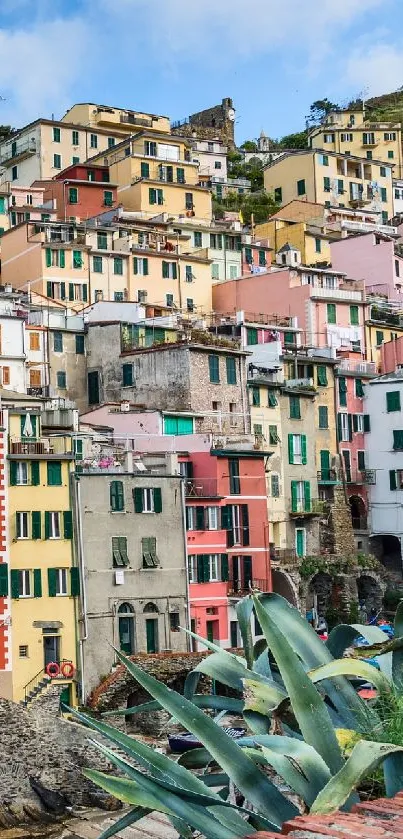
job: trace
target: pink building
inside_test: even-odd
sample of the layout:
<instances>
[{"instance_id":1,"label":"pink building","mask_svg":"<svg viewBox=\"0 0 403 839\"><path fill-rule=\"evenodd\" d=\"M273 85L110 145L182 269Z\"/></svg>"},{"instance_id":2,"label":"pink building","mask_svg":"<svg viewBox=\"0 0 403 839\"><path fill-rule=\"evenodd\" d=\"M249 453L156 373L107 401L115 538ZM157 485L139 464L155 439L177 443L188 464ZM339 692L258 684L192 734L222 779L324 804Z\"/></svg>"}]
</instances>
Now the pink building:
<instances>
[{"instance_id":1,"label":"pink building","mask_svg":"<svg viewBox=\"0 0 403 839\"><path fill-rule=\"evenodd\" d=\"M364 325L364 294L362 284L346 279L345 272L304 266L278 268L265 273L223 282L213 285L213 309L218 313L229 313L242 310L255 313L251 320L264 316L265 318L273 312L297 318L297 324L302 330L301 340L303 344L316 347L329 347L339 350L364 349L365 344Z\"/></svg>"},{"instance_id":2,"label":"pink building","mask_svg":"<svg viewBox=\"0 0 403 839\"><path fill-rule=\"evenodd\" d=\"M8 203L8 207L10 227L13 227L28 220L41 222L56 220L56 202L52 200L45 200L43 188L31 186L27 187L10 184Z\"/></svg>"},{"instance_id":3,"label":"pink building","mask_svg":"<svg viewBox=\"0 0 403 839\"><path fill-rule=\"evenodd\" d=\"M394 372L399 366L403 366L403 335L395 340L393 340L383 343L380 348L381 357L380 370L381 375L382 375Z\"/></svg>"},{"instance_id":4,"label":"pink building","mask_svg":"<svg viewBox=\"0 0 403 839\"><path fill-rule=\"evenodd\" d=\"M266 268L269 268L271 264L271 258L272 248L269 247L269 239L263 239L258 241L248 243L242 243L242 260L241 264L242 270L242 276L250 274L264 272Z\"/></svg>"},{"instance_id":5,"label":"pink building","mask_svg":"<svg viewBox=\"0 0 403 839\"><path fill-rule=\"evenodd\" d=\"M370 293L386 295L390 299L402 300L403 268L403 258L396 252L394 237L380 232L369 232L331 242L331 259L333 269L342 272L347 272L350 278L364 282L366 291Z\"/></svg>"}]
</instances>

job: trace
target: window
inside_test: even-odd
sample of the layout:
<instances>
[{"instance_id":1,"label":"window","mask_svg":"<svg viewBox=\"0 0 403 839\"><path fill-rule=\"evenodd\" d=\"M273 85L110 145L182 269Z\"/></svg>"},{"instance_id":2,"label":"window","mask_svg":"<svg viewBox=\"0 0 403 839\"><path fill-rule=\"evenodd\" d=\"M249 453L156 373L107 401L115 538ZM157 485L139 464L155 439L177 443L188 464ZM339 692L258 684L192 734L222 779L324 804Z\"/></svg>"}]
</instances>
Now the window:
<instances>
[{"instance_id":1,"label":"window","mask_svg":"<svg viewBox=\"0 0 403 839\"><path fill-rule=\"evenodd\" d=\"M316 237L315 240L315 252L317 253L321 253L321 239Z\"/></svg>"},{"instance_id":2,"label":"window","mask_svg":"<svg viewBox=\"0 0 403 839\"><path fill-rule=\"evenodd\" d=\"M327 323L330 324L336 324L336 304L331 303L327 303Z\"/></svg>"},{"instance_id":3,"label":"window","mask_svg":"<svg viewBox=\"0 0 403 839\"><path fill-rule=\"evenodd\" d=\"M39 333L37 332L30 332L29 336L30 346L30 350L31 350L35 351L40 349L40 342Z\"/></svg>"},{"instance_id":4,"label":"window","mask_svg":"<svg viewBox=\"0 0 403 839\"><path fill-rule=\"evenodd\" d=\"M55 331L53 334L53 348L54 352L63 352L63 333L59 331Z\"/></svg>"},{"instance_id":5,"label":"window","mask_svg":"<svg viewBox=\"0 0 403 839\"><path fill-rule=\"evenodd\" d=\"M375 143L375 134L372 132L364 132L362 136L362 141L363 145L374 145Z\"/></svg>"},{"instance_id":6,"label":"window","mask_svg":"<svg viewBox=\"0 0 403 839\"><path fill-rule=\"evenodd\" d=\"M211 267L211 271L212 279L219 279L219 273L220 269L219 268L219 264L215 263L212 263Z\"/></svg>"},{"instance_id":7,"label":"window","mask_svg":"<svg viewBox=\"0 0 403 839\"><path fill-rule=\"evenodd\" d=\"M193 506L186 506L185 510L186 514L186 529L189 530L195 530L196 528L196 524L195 507Z\"/></svg>"},{"instance_id":8,"label":"window","mask_svg":"<svg viewBox=\"0 0 403 839\"><path fill-rule=\"evenodd\" d=\"M157 143L154 141L144 141L144 154L148 156L151 156L156 157L157 155Z\"/></svg>"},{"instance_id":9,"label":"window","mask_svg":"<svg viewBox=\"0 0 403 839\"><path fill-rule=\"evenodd\" d=\"M339 380L339 388L338 386L339 394L339 405L343 407L347 406L347 385L346 378L344 377L340 377Z\"/></svg>"},{"instance_id":10,"label":"window","mask_svg":"<svg viewBox=\"0 0 403 839\"><path fill-rule=\"evenodd\" d=\"M72 145L74 146L78 146L79 144L79 132L76 130L72 130Z\"/></svg>"},{"instance_id":11,"label":"window","mask_svg":"<svg viewBox=\"0 0 403 839\"><path fill-rule=\"evenodd\" d=\"M158 204L159 205L163 205L164 201L163 194L163 190L161 189L149 188L149 204L152 205Z\"/></svg>"},{"instance_id":12,"label":"window","mask_svg":"<svg viewBox=\"0 0 403 839\"><path fill-rule=\"evenodd\" d=\"M366 153L366 157L368 160L372 160L373 159L373 155L372 150L367 150Z\"/></svg>"},{"instance_id":13,"label":"window","mask_svg":"<svg viewBox=\"0 0 403 839\"><path fill-rule=\"evenodd\" d=\"M88 401L90 405L99 404L100 398L99 379L99 375L98 371L92 371L87 374L88 396Z\"/></svg>"},{"instance_id":14,"label":"window","mask_svg":"<svg viewBox=\"0 0 403 839\"><path fill-rule=\"evenodd\" d=\"M16 514L16 539L29 539L29 512L21 512L17 511Z\"/></svg>"},{"instance_id":15,"label":"window","mask_svg":"<svg viewBox=\"0 0 403 839\"><path fill-rule=\"evenodd\" d=\"M380 191L381 193L381 201L383 202L387 202L388 198L387 197L387 189L383 187L382 186Z\"/></svg>"},{"instance_id":16,"label":"window","mask_svg":"<svg viewBox=\"0 0 403 839\"><path fill-rule=\"evenodd\" d=\"M358 378L356 379L355 380L355 396L358 398L363 398L364 396L364 391L362 379Z\"/></svg>"},{"instance_id":17,"label":"window","mask_svg":"<svg viewBox=\"0 0 403 839\"><path fill-rule=\"evenodd\" d=\"M78 202L78 189L75 187L70 187L68 193L69 198L68 199L70 204L77 204Z\"/></svg>"},{"instance_id":18,"label":"window","mask_svg":"<svg viewBox=\"0 0 403 839\"><path fill-rule=\"evenodd\" d=\"M270 481L271 487L271 496L277 499L280 495L279 474L273 473L272 472Z\"/></svg>"},{"instance_id":19,"label":"window","mask_svg":"<svg viewBox=\"0 0 403 839\"><path fill-rule=\"evenodd\" d=\"M127 537L112 537L112 557L113 567L122 567L129 565L129 562L127 548Z\"/></svg>"},{"instance_id":20,"label":"window","mask_svg":"<svg viewBox=\"0 0 403 839\"><path fill-rule=\"evenodd\" d=\"M268 393L268 407L273 408L275 408L278 404L277 396L276 395L274 391L269 390Z\"/></svg>"},{"instance_id":21,"label":"window","mask_svg":"<svg viewBox=\"0 0 403 839\"><path fill-rule=\"evenodd\" d=\"M126 363L122 365L122 383L123 387L132 386L134 382L133 377L133 363Z\"/></svg>"},{"instance_id":22,"label":"window","mask_svg":"<svg viewBox=\"0 0 403 839\"><path fill-rule=\"evenodd\" d=\"M274 190L274 197L275 203L282 203L282 188L280 187L276 187Z\"/></svg>"},{"instance_id":23,"label":"window","mask_svg":"<svg viewBox=\"0 0 403 839\"><path fill-rule=\"evenodd\" d=\"M307 461L307 446L306 435L294 434L288 434L288 445L289 463L296 465L306 465Z\"/></svg>"},{"instance_id":24,"label":"window","mask_svg":"<svg viewBox=\"0 0 403 839\"><path fill-rule=\"evenodd\" d=\"M252 264L253 263L253 259L252 248L250 247L245 247L244 252L245 260L248 264Z\"/></svg>"},{"instance_id":25,"label":"window","mask_svg":"<svg viewBox=\"0 0 403 839\"><path fill-rule=\"evenodd\" d=\"M323 179L323 185L324 191L329 192L330 192L330 178L329 176L325 176Z\"/></svg>"},{"instance_id":26,"label":"window","mask_svg":"<svg viewBox=\"0 0 403 839\"><path fill-rule=\"evenodd\" d=\"M229 478L229 490L231 495L235 495L240 494L241 490L240 485L239 462L239 458L228 458Z\"/></svg>"},{"instance_id":27,"label":"window","mask_svg":"<svg viewBox=\"0 0 403 839\"><path fill-rule=\"evenodd\" d=\"M134 508L136 513L162 513L162 493L160 487L152 488L148 487L144 488L140 487L133 488Z\"/></svg>"},{"instance_id":28,"label":"window","mask_svg":"<svg viewBox=\"0 0 403 839\"><path fill-rule=\"evenodd\" d=\"M333 133L325 133L324 136L324 142L327 143L334 143L335 141L335 134Z\"/></svg>"},{"instance_id":29,"label":"window","mask_svg":"<svg viewBox=\"0 0 403 839\"><path fill-rule=\"evenodd\" d=\"M207 530L219 530L219 507L215 506L207 506L206 510L207 512Z\"/></svg>"},{"instance_id":30,"label":"window","mask_svg":"<svg viewBox=\"0 0 403 839\"><path fill-rule=\"evenodd\" d=\"M396 133L394 132L385 132L384 135L384 141L395 141L396 139Z\"/></svg>"},{"instance_id":31,"label":"window","mask_svg":"<svg viewBox=\"0 0 403 839\"><path fill-rule=\"evenodd\" d=\"M83 441L82 439L74 438L73 441L73 448L74 456L76 461L79 461L83 459Z\"/></svg>"},{"instance_id":32,"label":"window","mask_svg":"<svg viewBox=\"0 0 403 839\"><path fill-rule=\"evenodd\" d=\"M114 292L114 296L113 298L115 302L123 302L124 300L124 292L122 291L116 291Z\"/></svg>"},{"instance_id":33,"label":"window","mask_svg":"<svg viewBox=\"0 0 403 839\"><path fill-rule=\"evenodd\" d=\"M61 389L66 389L67 385L66 380L66 373L63 371L57 371L56 376L57 383L57 387Z\"/></svg>"},{"instance_id":34,"label":"window","mask_svg":"<svg viewBox=\"0 0 403 839\"><path fill-rule=\"evenodd\" d=\"M147 276L149 272L148 258L144 258L134 257L133 260L133 271L135 275Z\"/></svg>"},{"instance_id":35,"label":"window","mask_svg":"<svg viewBox=\"0 0 403 839\"><path fill-rule=\"evenodd\" d=\"M47 461L47 486L62 486L62 465L60 461Z\"/></svg>"},{"instance_id":36,"label":"window","mask_svg":"<svg viewBox=\"0 0 403 839\"><path fill-rule=\"evenodd\" d=\"M310 481L291 481L291 508L292 512L309 512L311 508L310 485Z\"/></svg>"},{"instance_id":37,"label":"window","mask_svg":"<svg viewBox=\"0 0 403 839\"><path fill-rule=\"evenodd\" d=\"M108 137L108 147L109 149L114 147L115 145L115 138L113 137Z\"/></svg>"},{"instance_id":38,"label":"window","mask_svg":"<svg viewBox=\"0 0 403 839\"><path fill-rule=\"evenodd\" d=\"M10 481L11 485L28 485L29 481L28 464L27 462L13 462L13 460L10 464Z\"/></svg>"},{"instance_id":39,"label":"window","mask_svg":"<svg viewBox=\"0 0 403 839\"><path fill-rule=\"evenodd\" d=\"M326 406L319 406L318 409L318 427L321 429L327 429L328 427L328 407Z\"/></svg>"},{"instance_id":40,"label":"window","mask_svg":"<svg viewBox=\"0 0 403 839\"><path fill-rule=\"evenodd\" d=\"M193 235L194 237L194 247L202 247L202 233L199 231L195 231Z\"/></svg>"},{"instance_id":41,"label":"window","mask_svg":"<svg viewBox=\"0 0 403 839\"><path fill-rule=\"evenodd\" d=\"M45 539L61 539L60 518L60 513L56 511L45 511Z\"/></svg>"},{"instance_id":42,"label":"window","mask_svg":"<svg viewBox=\"0 0 403 839\"><path fill-rule=\"evenodd\" d=\"M157 555L156 544L156 537L143 537L141 541L142 549L143 568L156 568L159 564L159 560Z\"/></svg>"},{"instance_id":43,"label":"window","mask_svg":"<svg viewBox=\"0 0 403 839\"><path fill-rule=\"evenodd\" d=\"M80 162L80 158L77 156L72 156L72 165L75 165L79 163ZM50 219L49 217L48 222Z\"/></svg>"},{"instance_id":44,"label":"window","mask_svg":"<svg viewBox=\"0 0 403 839\"><path fill-rule=\"evenodd\" d=\"M173 294L166 294L166 306L169 307L173 307L174 303L174 298Z\"/></svg>"},{"instance_id":45,"label":"window","mask_svg":"<svg viewBox=\"0 0 403 839\"><path fill-rule=\"evenodd\" d=\"M215 355L208 355L209 372L209 376L210 382L215 383L220 383L219 366L219 356Z\"/></svg>"},{"instance_id":46,"label":"window","mask_svg":"<svg viewBox=\"0 0 403 839\"><path fill-rule=\"evenodd\" d=\"M306 532L305 528L296 528L295 533L295 551L297 556L301 558L306 555Z\"/></svg>"},{"instance_id":47,"label":"window","mask_svg":"<svg viewBox=\"0 0 403 839\"><path fill-rule=\"evenodd\" d=\"M60 143L60 138L61 132L59 127L53 127L53 141L59 143Z\"/></svg>"},{"instance_id":48,"label":"window","mask_svg":"<svg viewBox=\"0 0 403 839\"><path fill-rule=\"evenodd\" d=\"M213 582L214 581L221 581L220 558L220 554L213 554L208 556L209 564L209 581Z\"/></svg>"},{"instance_id":49,"label":"window","mask_svg":"<svg viewBox=\"0 0 403 839\"><path fill-rule=\"evenodd\" d=\"M25 597L32 597L31 576L31 572L28 570L20 570L17 572L18 576L18 597L22 598Z\"/></svg>"},{"instance_id":50,"label":"window","mask_svg":"<svg viewBox=\"0 0 403 839\"><path fill-rule=\"evenodd\" d=\"M2 381L3 385L6 385L10 384L10 367L6 366L1 367L2 377Z\"/></svg>"},{"instance_id":51,"label":"window","mask_svg":"<svg viewBox=\"0 0 403 839\"><path fill-rule=\"evenodd\" d=\"M388 159L393 159L394 157L394 151L392 150L388 150Z\"/></svg>"},{"instance_id":52,"label":"window","mask_svg":"<svg viewBox=\"0 0 403 839\"><path fill-rule=\"evenodd\" d=\"M190 211L194 209L193 195L194 194L190 192L186 192L185 195L185 210Z\"/></svg>"},{"instance_id":53,"label":"window","mask_svg":"<svg viewBox=\"0 0 403 839\"><path fill-rule=\"evenodd\" d=\"M403 448L403 430L393 430L393 449L396 450L402 450Z\"/></svg>"},{"instance_id":54,"label":"window","mask_svg":"<svg viewBox=\"0 0 403 839\"><path fill-rule=\"evenodd\" d=\"M25 658L29 657L29 650L28 645L20 645L19 648L19 657L21 658Z\"/></svg>"},{"instance_id":55,"label":"window","mask_svg":"<svg viewBox=\"0 0 403 839\"><path fill-rule=\"evenodd\" d=\"M350 324L353 325L359 325L359 307L356 305L350 305Z\"/></svg>"},{"instance_id":56,"label":"window","mask_svg":"<svg viewBox=\"0 0 403 839\"><path fill-rule=\"evenodd\" d=\"M113 201L113 192L109 190L105 190L103 194L104 196L104 205L107 207L112 207L114 202Z\"/></svg>"},{"instance_id":57,"label":"window","mask_svg":"<svg viewBox=\"0 0 403 839\"><path fill-rule=\"evenodd\" d=\"M210 248L216 250L220 249L220 251L223 247L223 241L222 234L218 234L214 233L215 234L210 234Z\"/></svg>"},{"instance_id":58,"label":"window","mask_svg":"<svg viewBox=\"0 0 403 839\"><path fill-rule=\"evenodd\" d=\"M116 275L123 275L123 261L122 257L114 257L113 264L113 273Z\"/></svg>"},{"instance_id":59,"label":"window","mask_svg":"<svg viewBox=\"0 0 403 839\"><path fill-rule=\"evenodd\" d=\"M82 252L80 251L73 250L73 268L75 269L79 269L83 268L83 259Z\"/></svg>"},{"instance_id":60,"label":"window","mask_svg":"<svg viewBox=\"0 0 403 839\"><path fill-rule=\"evenodd\" d=\"M185 182L185 169L180 167L176 169L177 183L184 184ZM167 167L170 168L172 167Z\"/></svg>"},{"instance_id":61,"label":"window","mask_svg":"<svg viewBox=\"0 0 403 839\"><path fill-rule=\"evenodd\" d=\"M172 279L177 280L177 262L169 262L162 260L162 278Z\"/></svg>"},{"instance_id":62,"label":"window","mask_svg":"<svg viewBox=\"0 0 403 839\"><path fill-rule=\"evenodd\" d=\"M188 575L189 583L197 583L197 555L188 555Z\"/></svg>"},{"instance_id":63,"label":"window","mask_svg":"<svg viewBox=\"0 0 403 839\"><path fill-rule=\"evenodd\" d=\"M298 196L305 195L306 192L305 179L302 179L297 181L297 194Z\"/></svg>"},{"instance_id":64,"label":"window","mask_svg":"<svg viewBox=\"0 0 403 839\"><path fill-rule=\"evenodd\" d=\"M383 343L384 339L384 335L383 331L377 330L376 331L376 346L378 347Z\"/></svg>"},{"instance_id":65,"label":"window","mask_svg":"<svg viewBox=\"0 0 403 839\"><path fill-rule=\"evenodd\" d=\"M253 407L259 407L260 405L260 388L257 386L252 386L251 388L252 404Z\"/></svg>"},{"instance_id":66,"label":"window","mask_svg":"<svg viewBox=\"0 0 403 839\"><path fill-rule=\"evenodd\" d=\"M91 133L90 136L90 147L96 149L98 146L98 139L96 134Z\"/></svg>"},{"instance_id":67,"label":"window","mask_svg":"<svg viewBox=\"0 0 403 839\"><path fill-rule=\"evenodd\" d=\"M327 166L329 165L329 160L328 155L322 155L318 157L321 161L322 165Z\"/></svg>"},{"instance_id":68,"label":"window","mask_svg":"<svg viewBox=\"0 0 403 839\"><path fill-rule=\"evenodd\" d=\"M61 155L59 154L54 154L53 159L53 164L54 168L59 169L63 168L62 167L62 162Z\"/></svg>"},{"instance_id":69,"label":"window","mask_svg":"<svg viewBox=\"0 0 403 839\"><path fill-rule=\"evenodd\" d=\"M142 160L141 165L141 171L140 173L142 178L149 178L150 174L150 170L149 163Z\"/></svg>"},{"instance_id":70,"label":"window","mask_svg":"<svg viewBox=\"0 0 403 839\"><path fill-rule=\"evenodd\" d=\"M395 490L399 489L399 490L403 489L403 470L389 470L389 476L390 490L394 491Z\"/></svg>"},{"instance_id":71,"label":"window","mask_svg":"<svg viewBox=\"0 0 403 839\"><path fill-rule=\"evenodd\" d=\"M361 450L357 450L357 460L358 470L362 472L363 471L365 471L365 451Z\"/></svg>"},{"instance_id":72,"label":"window","mask_svg":"<svg viewBox=\"0 0 403 839\"><path fill-rule=\"evenodd\" d=\"M78 333L75 337L75 350L76 354L84 354L85 350L84 339L84 335Z\"/></svg>"},{"instance_id":73,"label":"window","mask_svg":"<svg viewBox=\"0 0 403 839\"><path fill-rule=\"evenodd\" d=\"M380 168L380 175L381 177L385 177L387 176L387 172L386 167L382 166Z\"/></svg>"},{"instance_id":74,"label":"window","mask_svg":"<svg viewBox=\"0 0 403 839\"><path fill-rule=\"evenodd\" d=\"M346 413L338 413L338 432L339 440L345 442L350 441L352 436L351 416Z\"/></svg>"},{"instance_id":75,"label":"window","mask_svg":"<svg viewBox=\"0 0 403 839\"><path fill-rule=\"evenodd\" d=\"M110 482L110 507L112 511L117 512L122 512L124 509L124 495L123 482L118 480Z\"/></svg>"},{"instance_id":76,"label":"window","mask_svg":"<svg viewBox=\"0 0 403 839\"><path fill-rule=\"evenodd\" d=\"M387 413L391 412L400 411L401 409L400 391L386 392L386 401Z\"/></svg>"},{"instance_id":77,"label":"window","mask_svg":"<svg viewBox=\"0 0 403 839\"><path fill-rule=\"evenodd\" d=\"M193 282L194 276L192 272L192 266L190 265L186 265L185 268L185 282L189 283Z\"/></svg>"},{"instance_id":78,"label":"window","mask_svg":"<svg viewBox=\"0 0 403 839\"><path fill-rule=\"evenodd\" d=\"M107 239L107 234L98 232L97 235L97 248L100 249L107 249L108 244Z\"/></svg>"},{"instance_id":79,"label":"window","mask_svg":"<svg viewBox=\"0 0 403 839\"><path fill-rule=\"evenodd\" d=\"M55 569L56 573L55 578L55 587L56 591L55 592L56 596L65 596L68 594L67 581L67 569L63 568L58 568L60 569Z\"/></svg>"},{"instance_id":80,"label":"window","mask_svg":"<svg viewBox=\"0 0 403 839\"><path fill-rule=\"evenodd\" d=\"M18 168L17 166L13 166L12 169L12 180L14 181L18 179Z\"/></svg>"},{"instance_id":81,"label":"window","mask_svg":"<svg viewBox=\"0 0 403 839\"><path fill-rule=\"evenodd\" d=\"M353 414L352 419L353 427L353 431L359 433L364 433L364 414L357 413L359 414Z\"/></svg>"},{"instance_id":82,"label":"window","mask_svg":"<svg viewBox=\"0 0 403 839\"><path fill-rule=\"evenodd\" d=\"M341 142L347 142L352 143L353 141L353 134L351 133L341 133Z\"/></svg>"},{"instance_id":83,"label":"window","mask_svg":"<svg viewBox=\"0 0 403 839\"><path fill-rule=\"evenodd\" d=\"M317 370L317 380L318 386L327 386L328 382L327 377L327 373L326 366L324 365L318 365Z\"/></svg>"},{"instance_id":84,"label":"window","mask_svg":"<svg viewBox=\"0 0 403 839\"><path fill-rule=\"evenodd\" d=\"M293 396L289 395L289 407L290 411L289 415L291 419L301 419L300 400L300 396Z\"/></svg>"},{"instance_id":85,"label":"window","mask_svg":"<svg viewBox=\"0 0 403 839\"><path fill-rule=\"evenodd\" d=\"M277 430L277 425L269 425L269 444L271 445L275 445L279 442L279 438Z\"/></svg>"},{"instance_id":86,"label":"window","mask_svg":"<svg viewBox=\"0 0 403 839\"><path fill-rule=\"evenodd\" d=\"M226 359L226 364L227 384L232 385L237 385L236 366L236 359L228 356Z\"/></svg>"}]
</instances>

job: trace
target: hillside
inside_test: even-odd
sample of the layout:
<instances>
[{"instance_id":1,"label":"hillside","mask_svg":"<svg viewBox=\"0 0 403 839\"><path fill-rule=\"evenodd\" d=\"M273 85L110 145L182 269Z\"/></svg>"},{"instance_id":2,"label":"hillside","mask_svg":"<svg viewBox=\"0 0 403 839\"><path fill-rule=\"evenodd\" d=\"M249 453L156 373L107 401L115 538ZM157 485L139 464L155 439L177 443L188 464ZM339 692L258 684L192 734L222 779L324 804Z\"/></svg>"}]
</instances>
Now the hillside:
<instances>
[{"instance_id":1,"label":"hillside","mask_svg":"<svg viewBox=\"0 0 403 839\"><path fill-rule=\"evenodd\" d=\"M366 118L371 121L390 121L403 122L403 88L396 91L371 98L365 101ZM358 104L362 104L356 100L349 105Z\"/></svg>"}]
</instances>

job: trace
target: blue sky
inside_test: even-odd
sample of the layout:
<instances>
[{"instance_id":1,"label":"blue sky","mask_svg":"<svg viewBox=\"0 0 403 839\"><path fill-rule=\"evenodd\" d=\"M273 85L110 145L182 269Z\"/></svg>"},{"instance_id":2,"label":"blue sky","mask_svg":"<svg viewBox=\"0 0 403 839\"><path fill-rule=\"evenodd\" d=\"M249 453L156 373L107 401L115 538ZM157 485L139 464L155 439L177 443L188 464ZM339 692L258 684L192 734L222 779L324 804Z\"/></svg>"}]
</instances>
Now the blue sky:
<instances>
[{"instance_id":1,"label":"blue sky","mask_svg":"<svg viewBox=\"0 0 403 839\"><path fill-rule=\"evenodd\" d=\"M75 101L89 101L166 114L175 119L217 103L225 96L232 96L236 110L236 141L256 137L262 129L274 138L302 128L312 100L326 96L342 104L359 93L374 95L403 86L403 0L51 0L0 0L0 47L1 63L0 86L0 122L20 126L40 116L58 118Z\"/></svg>"}]
</instances>

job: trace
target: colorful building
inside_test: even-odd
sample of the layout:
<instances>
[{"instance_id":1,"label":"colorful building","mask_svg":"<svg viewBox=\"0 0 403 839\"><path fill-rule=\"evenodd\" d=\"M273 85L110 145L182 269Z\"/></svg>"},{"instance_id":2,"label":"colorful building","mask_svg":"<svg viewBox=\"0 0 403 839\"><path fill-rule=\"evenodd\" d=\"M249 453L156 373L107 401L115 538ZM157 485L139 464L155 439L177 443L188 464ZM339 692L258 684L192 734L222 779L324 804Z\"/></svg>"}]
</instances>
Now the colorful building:
<instances>
[{"instance_id":1,"label":"colorful building","mask_svg":"<svg viewBox=\"0 0 403 839\"><path fill-rule=\"evenodd\" d=\"M45 201L50 202L56 207L56 218L61 221L82 221L104 212L106 208L116 207L117 201L117 189L116 184L110 182L108 167L88 163L84 165L77 164L69 166L55 176L52 180L35 182L35 186L39 186L43 189Z\"/></svg>"},{"instance_id":2,"label":"colorful building","mask_svg":"<svg viewBox=\"0 0 403 839\"><path fill-rule=\"evenodd\" d=\"M77 103L71 106L62 118L62 123L73 123L96 131L100 129L107 132L112 137L116 135L123 136L145 128L152 131L170 133L170 122L167 116L152 114L92 103ZM113 144L109 143L108 148Z\"/></svg>"},{"instance_id":3,"label":"colorful building","mask_svg":"<svg viewBox=\"0 0 403 839\"><path fill-rule=\"evenodd\" d=\"M344 238L330 243L332 267L339 271L348 271L348 277L364 282L366 291L376 295L384 295L393 300L403 300L402 290L403 278L403 258L392 236L378 231L374 231Z\"/></svg>"},{"instance_id":4,"label":"colorful building","mask_svg":"<svg viewBox=\"0 0 403 839\"><path fill-rule=\"evenodd\" d=\"M3 413L1 411L0 416L1 421L0 436L0 696L11 700L13 695L12 686L12 654L10 597L9 540L7 535L8 529L8 493L7 488L8 484L7 465L6 455L7 451L7 437L4 425Z\"/></svg>"},{"instance_id":5,"label":"colorful building","mask_svg":"<svg viewBox=\"0 0 403 839\"><path fill-rule=\"evenodd\" d=\"M401 303L386 300L384 297L374 297L367 297L367 315L365 324L366 336L366 356L367 360L375 363L375 369L380 372L389 372L389 369L383 367L383 361L382 350L384 343L389 347L388 352L390 352L390 346L391 342L396 343L396 347L400 346L400 339L403 335L403 298ZM395 369L394 363L391 369Z\"/></svg>"}]
</instances>

